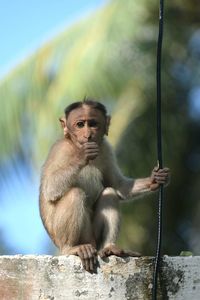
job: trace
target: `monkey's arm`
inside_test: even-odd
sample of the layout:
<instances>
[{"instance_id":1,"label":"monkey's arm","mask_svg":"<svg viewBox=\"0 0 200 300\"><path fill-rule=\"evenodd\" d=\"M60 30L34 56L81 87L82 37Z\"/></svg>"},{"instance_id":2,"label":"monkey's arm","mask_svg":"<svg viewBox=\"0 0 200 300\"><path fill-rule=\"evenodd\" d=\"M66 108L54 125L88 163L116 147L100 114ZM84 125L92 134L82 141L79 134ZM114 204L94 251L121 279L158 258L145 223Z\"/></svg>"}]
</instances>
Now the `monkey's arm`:
<instances>
[{"instance_id":1,"label":"monkey's arm","mask_svg":"<svg viewBox=\"0 0 200 300\"><path fill-rule=\"evenodd\" d=\"M138 179L133 179L125 177L120 182L118 188L119 194L123 200L128 200L129 198L133 198L138 197L151 192L157 190L159 186L159 184L154 184L151 177L142 178Z\"/></svg>"},{"instance_id":2,"label":"monkey's arm","mask_svg":"<svg viewBox=\"0 0 200 300\"><path fill-rule=\"evenodd\" d=\"M136 179L128 178L122 175L120 171L117 167L118 166L114 166L112 170L111 180L112 184L110 185L116 189L117 193L123 201L124 200L128 200L132 198L138 197L151 192L158 190L159 186L162 184L166 186L169 182L169 169L167 168L159 169L158 171L157 167L154 168L150 176L145 178Z\"/></svg>"},{"instance_id":3,"label":"monkey's arm","mask_svg":"<svg viewBox=\"0 0 200 300\"><path fill-rule=\"evenodd\" d=\"M144 178L138 179L129 178L124 176L123 175L120 171L120 170L115 167L117 166L113 166L112 173L110 177L110 184L117 192L117 193L122 200L129 200L130 198L134 198L140 196L141 196L152 191L151 184L152 184L151 177Z\"/></svg>"},{"instance_id":4,"label":"monkey's arm","mask_svg":"<svg viewBox=\"0 0 200 300\"><path fill-rule=\"evenodd\" d=\"M55 201L60 199L74 184L81 168L83 167L83 162L77 158L75 154L72 155L72 152L64 140L59 141L53 146L43 167L41 179L41 186L40 190L44 197L48 201Z\"/></svg>"},{"instance_id":5,"label":"monkey's arm","mask_svg":"<svg viewBox=\"0 0 200 300\"><path fill-rule=\"evenodd\" d=\"M42 181L42 192L46 200L53 201L55 201L59 199L72 187L75 182L78 173L80 169L78 166L69 166L66 170L64 169L58 169L49 174Z\"/></svg>"},{"instance_id":6,"label":"monkey's arm","mask_svg":"<svg viewBox=\"0 0 200 300\"><path fill-rule=\"evenodd\" d=\"M169 168L160 169L159 171L156 166L153 170L150 176L145 178L137 179L129 178L124 176L121 172L117 164L114 154L110 148L108 152L107 163L107 169L105 173L107 184L114 188L117 192L121 199L126 200L140 196L155 191L159 188L160 184L164 184L164 185L168 184L169 180Z\"/></svg>"}]
</instances>

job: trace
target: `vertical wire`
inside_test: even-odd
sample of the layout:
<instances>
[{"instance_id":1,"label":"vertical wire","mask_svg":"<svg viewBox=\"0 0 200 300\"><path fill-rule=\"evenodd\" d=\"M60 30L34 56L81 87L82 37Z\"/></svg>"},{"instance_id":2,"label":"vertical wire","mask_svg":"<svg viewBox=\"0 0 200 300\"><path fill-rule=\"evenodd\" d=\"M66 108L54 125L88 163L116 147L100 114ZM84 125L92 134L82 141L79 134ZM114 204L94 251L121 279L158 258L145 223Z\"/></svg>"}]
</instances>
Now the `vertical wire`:
<instances>
[{"instance_id":1,"label":"vertical wire","mask_svg":"<svg viewBox=\"0 0 200 300\"><path fill-rule=\"evenodd\" d=\"M164 4L164 0L160 0L159 19L159 30L157 48L157 70L156 74L157 90L157 148L158 166L159 168L163 168L162 148L162 127L161 100L161 65L162 51L163 29L163 24ZM155 300L157 299L157 286L159 270L161 257L162 236L163 204L163 186L162 184L159 188L158 205L158 225L157 240L156 255L154 265L153 281L152 294L152 299Z\"/></svg>"}]
</instances>

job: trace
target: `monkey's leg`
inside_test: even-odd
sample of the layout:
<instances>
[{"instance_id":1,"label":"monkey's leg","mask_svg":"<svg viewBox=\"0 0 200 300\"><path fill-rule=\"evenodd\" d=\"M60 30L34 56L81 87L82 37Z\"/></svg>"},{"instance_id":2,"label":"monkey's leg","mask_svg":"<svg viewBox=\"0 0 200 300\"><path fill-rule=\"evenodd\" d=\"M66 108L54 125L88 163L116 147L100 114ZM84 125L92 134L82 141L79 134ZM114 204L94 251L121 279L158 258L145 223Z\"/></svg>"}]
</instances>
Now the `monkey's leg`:
<instances>
[{"instance_id":1,"label":"monkey's leg","mask_svg":"<svg viewBox=\"0 0 200 300\"><path fill-rule=\"evenodd\" d=\"M77 188L73 188L55 204L55 212L53 220L53 237L55 244L59 247L61 254L65 255L69 255L71 254L79 256L85 269L92 272L96 263L96 250L92 244L93 239L91 223L90 218L90 214L89 210L86 206L86 196L83 190Z\"/></svg>"},{"instance_id":2,"label":"monkey's leg","mask_svg":"<svg viewBox=\"0 0 200 300\"><path fill-rule=\"evenodd\" d=\"M119 233L120 225L119 199L114 189L110 188L106 188L102 193L95 206L95 211L93 223L94 233L97 244L98 249L106 246L110 244L115 244L116 241Z\"/></svg>"},{"instance_id":3,"label":"monkey's leg","mask_svg":"<svg viewBox=\"0 0 200 300\"><path fill-rule=\"evenodd\" d=\"M114 189L110 188L106 188L103 192L97 203L96 208L94 223L95 236L97 241L98 248L100 248L99 254L102 258L110 255L114 255L123 257L128 256L139 256L140 254L136 252L123 250L116 246L116 241L119 233L120 225L119 199Z\"/></svg>"}]
</instances>

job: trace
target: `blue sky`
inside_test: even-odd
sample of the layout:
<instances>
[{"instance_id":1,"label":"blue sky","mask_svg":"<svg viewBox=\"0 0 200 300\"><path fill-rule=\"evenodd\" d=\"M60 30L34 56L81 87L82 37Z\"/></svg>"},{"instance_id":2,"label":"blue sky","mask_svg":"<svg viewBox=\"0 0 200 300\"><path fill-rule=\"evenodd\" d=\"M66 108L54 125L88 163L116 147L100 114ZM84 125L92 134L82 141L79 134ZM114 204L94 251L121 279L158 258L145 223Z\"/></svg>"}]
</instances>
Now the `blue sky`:
<instances>
[{"instance_id":1,"label":"blue sky","mask_svg":"<svg viewBox=\"0 0 200 300\"><path fill-rule=\"evenodd\" d=\"M52 0L31 0L33 1L18 0L10 1L0 0L0 39L1 43L0 52L0 75L5 74L5 72L39 46L46 40L54 35L66 26L74 22L79 18L84 16L106 3L106 0L58 0L60 1Z\"/></svg>"},{"instance_id":2,"label":"blue sky","mask_svg":"<svg viewBox=\"0 0 200 300\"><path fill-rule=\"evenodd\" d=\"M0 0L0 38L1 42L0 53L0 75L1 77L18 63L40 46L47 40L80 18L84 17L107 2L106 0L58 0L34 0L30 1L24 0L6 1ZM19 164L14 166L15 173L11 164L7 169L6 175L0 177L0 230L1 236L5 240L6 244L11 250L10 254L20 253L24 254L33 253L45 253L49 240L40 220L38 206L38 195L39 183L38 176L31 178L25 167Z\"/></svg>"}]
</instances>

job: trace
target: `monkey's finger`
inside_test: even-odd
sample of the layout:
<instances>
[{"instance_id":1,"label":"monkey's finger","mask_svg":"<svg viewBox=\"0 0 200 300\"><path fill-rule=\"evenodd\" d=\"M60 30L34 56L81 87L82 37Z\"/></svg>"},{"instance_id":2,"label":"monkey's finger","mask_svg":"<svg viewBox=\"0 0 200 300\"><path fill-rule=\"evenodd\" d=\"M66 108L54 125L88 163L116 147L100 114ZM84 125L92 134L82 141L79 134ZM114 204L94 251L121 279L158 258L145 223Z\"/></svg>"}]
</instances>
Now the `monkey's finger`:
<instances>
[{"instance_id":1,"label":"monkey's finger","mask_svg":"<svg viewBox=\"0 0 200 300\"><path fill-rule=\"evenodd\" d=\"M168 175L169 177L170 173L169 172L162 170L158 170L160 171L153 171L152 174L154 175L158 175L162 176L166 175L167 176Z\"/></svg>"},{"instance_id":2,"label":"monkey's finger","mask_svg":"<svg viewBox=\"0 0 200 300\"><path fill-rule=\"evenodd\" d=\"M165 172L169 173L170 171L170 169L166 167L162 168L160 168L157 166L153 168L153 171L156 172Z\"/></svg>"},{"instance_id":3,"label":"monkey's finger","mask_svg":"<svg viewBox=\"0 0 200 300\"><path fill-rule=\"evenodd\" d=\"M92 149L88 148L84 150L84 153L99 153L99 149Z\"/></svg>"},{"instance_id":4,"label":"monkey's finger","mask_svg":"<svg viewBox=\"0 0 200 300\"><path fill-rule=\"evenodd\" d=\"M94 269L91 269L90 263L90 259L88 258L86 259L84 259L85 270L89 272L90 272Z\"/></svg>"},{"instance_id":5,"label":"monkey's finger","mask_svg":"<svg viewBox=\"0 0 200 300\"><path fill-rule=\"evenodd\" d=\"M88 143L84 144L83 148L86 149L99 149L99 147L96 143L94 144L93 144Z\"/></svg>"},{"instance_id":6,"label":"monkey's finger","mask_svg":"<svg viewBox=\"0 0 200 300\"><path fill-rule=\"evenodd\" d=\"M161 175L158 174L157 176L156 174L154 178L157 180L165 180L169 178L169 176L164 174L163 176L163 174Z\"/></svg>"},{"instance_id":7,"label":"monkey's finger","mask_svg":"<svg viewBox=\"0 0 200 300\"><path fill-rule=\"evenodd\" d=\"M99 254L100 257L103 258L110 256L112 254L110 250L108 249L104 249L100 251Z\"/></svg>"},{"instance_id":8,"label":"monkey's finger","mask_svg":"<svg viewBox=\"0 0 200 300\"><path fill-rule=\"evenodd\" d=\"M99 149L98 145L96 143L94 144L89 144L85 145L85 149Z\"/></svg>"},{"instance_id":9,"label":"monkey's finger","mask_svg":"<svg viewBox=\"0 0 200 300\"><path fill-rule=\"evenodd\" d=\"M86 271L90 272L93 271L94 267L93 266L93 261L91 264L92 255L90 250L89 249L88 245L82 245L81 247L83 255L83 265Z\"/></svg>"},{"instance_id":10,"label":"monkey's finger","mask_svg":"<svg viewBox=\"0 0 200 300\"><path fill-rule=\"evenodd\" d=\"M97 251L95 247L92 245L90 245L91 253L92 251L93 257L95 255L96 256L97 255Z\"/></svg>"},{"instance_id":11,"label":"monkey's finger","mask_svg":"<svg viewBox=\"0 0 200 300\"><path fill-rule=\"evenodd\" d=\"M92 150L94 149L90 150L92 149L87 149L85 152L86 155L98 155L99 153L99 151L97 150Z\"/></svg>"},{"instance_id":12,"label":"monkey's finger","mask_svg":"<svg viewBox=\"0 0 200 300\"><path fill-rule=\"evenodd\" d=\"M93 141L88 141L90 142L85 142L84 145L89 145L94 146L92 145L97 145L97 143Z\"/></svg>"},{"instance_id":13,"label":"monkey's finger","mask_svg":"<svg viewBox=\"0 0 200 300\"><path fill-rule=\"evenodd\" d=\"M163 177L156 176L155 179L156 182L160 184L164 184L168 182L169 180L169 178L165 176Z\"/></svg>"},{"instance_id":14,"label":"monkey's finger","mask_svg":"<svg viewBox=\"0 0 200 300\"><path fill-rule=\"evenodd\" d=\"M159 169L159 166L155 166L153 169L153 173L155 171L156 173Z\"/></svg>"},{"instance_id":15,"label":"monkey's finger","mask_svg":"<svg viewBox=\"0 0 200 300\"><path fill-rule=\"evenodd\" d=\"M153 170L151 175L152 179L156 179L155 178L160 176L161 177L170 177L170 172L168 168L162 168L164 169L160 169L156 170L156 169Z\"/></svg>"},{"instance_id":16,"label":"monkey's finger","mask_svg":"<svg viewBox=\"0 0 200 300\"><path fill-rule=\"evenodd\" d=\"M86 259L88 258L87 248L86 245L82 245L81 247L83 255L83 258Z\"/></svg>"},{"instance_id":17,"label":"monkey's finger","mask_svg":"<svg viewBox=\"0 0 200 300\"><path fill-rule=\"evenodd\" d=\"M88 269L87 263L86 259L87 261L87 254L85 250L85 247L83 246L81 246L79 251L79 255L82 261L82 262L84 269L88 270L86 269Z\"/></svg>"},{"instance_id":18,"label":"monkey's finger","mask_svg":"<svg viewBox=\"0 0 200 300\"><path fill-rule=\"evenodd\" d=\"M77 253L81 260L83 268L87 271L89 271L87 262L85 258L84 259L84 255L82 251L80 250L78 250Z\"/></svg>"},{"instance_id":19,"label":"monkey's finger","mask_svg":"<svg viewBox=\"0 0 200 300\"><path fill-rule=\"evenodd\" d=\"M87 253L87 258L92 258L93 256L91 245L87 244L89 245L85 245L85 250Z\"/></svg>"},{"instance_id":20,"label":"monkey's finger","mask_svg":"<svg viewBox=\"0 0 200 300\"><path fill-rule=\"evenodd\" d=\"M91 250L93 254L93 255L97 255L97 249L93 246L91 244Z\"/></svg>"},{"instance_id":21,"label":"monkey's finger","mask_svg":"<svg viewBox=\"0 0 200 300\"><path fill-rule=\"evenodd\" d=\"M158 172L154 174L154 176L160 178L164 178L169 177L169 174L164 172L160 173L159 174Z\"/></svg>"},{"instance_id":22,"label":"monkey's finger","mask_svg":"<svg viewBox=\"0 0 200 300\"><path fill-rule=\"evenodd\" d=\"M166 168L159 169L158 172L163 173L161 172L168 173L169 173L170 169L165 167Z\"/></svg>"},{"instance_id":23,"label":"monkey's finger","mask_svg":"<svg viewBox=\"0 0 200 300\"><path fill-rule=\"evenodd\" d=\"M82 265L85 270L89 272L90 271L88 263L86 259L82 258L81 259Z\"/></svg>"},{"instance_id":24,"label":"monkey's finger","mask_svg":"<svg viewBox=\"0 0 200 300\"><path fill-rule=\"evenodd\" d=\"M84 255L81 247L79 246L77 250L77 254L82 260L84 257Z\"/></svg>"},{"instance_id":25,"label":"monkey's finger","mask_svg":"<svg viewBox=\"0 0 200 300\"><path fill-rule=\"evenodd\" d=\"M93 251L93 260L95 267L97 264L97 251L95 248Z\"/></svg>"},{"instance_id":26,"label":"monkey's finger","mask_svg":"<svg viewBox=\"0 0 200 300\"><path fill-rule=\"evenodd\" d=\"M106 257L105 256L105 254L104 250L100 250L98 253L98 255L102 258Z\"/></svg>"},{"instance_id":27,"label":"monkey's finger","mask_svg":"<svg viewBox=\"0 0 200 300\"><path fill-rule=\"evenodd\" d=\"M90 271L91 272L95 271L94 270L94 264L93 257L89 259L88 258Z\"/></svg>"},{"instance_id":28,"label":"monkey's finger","mask_svg":"<svg viewBox=\"0 0 200 300\"><path fill-rule=\"evenodd\" d=\"M96 258L97 254L97 251L92 245L88 244L87 246L86 244L87 254L88 252L88 257L92 260L93 264L93 268L97 263L97 256Z\"/></svg>"},{"instance_id":29,"label":"monkey's finger","mask_svg":"<svg viewBox=\"0 0 200 300\"><path fill-rule=\"evenodd\" d=\"M99 251L99 255L101 258L102 259L106 257L105 253L101 251L100 253Z\"/></svg>"},{"instance_id":30,"label":"monkey's finger","mask_svg":"<svg viewBox=\"0 0 200 300\"><path fill-rule=\"evenodd\" d=\"M159 180L159 179L161 180L165 179L164 180L169 178L169 176L165 175L156 175L155 178Z\"/></svg>"},{"instance_id":31,"label":"monkey's finger","mask_svg":"<svg viewBox=\"0 0 200 300\"><path fill-rule=\"evenodd\" d=\"M88 143L84 143L83 146L84 149L99 149L99 145L98 147L97 143L93 142L86 142Z\"/></svg>"},{"instance_id":32,"label":"monkey's finger","mask_svg":"<svg viewBox=\"0 0 200 300\"><path fill-rule=\"evenodd\" d=\"M91 154L92 155L86 155L86 159L87 161L94 160L96 158L97 158L98 155L96 153L95 155Z\"/></svg>"}]
</instances>

